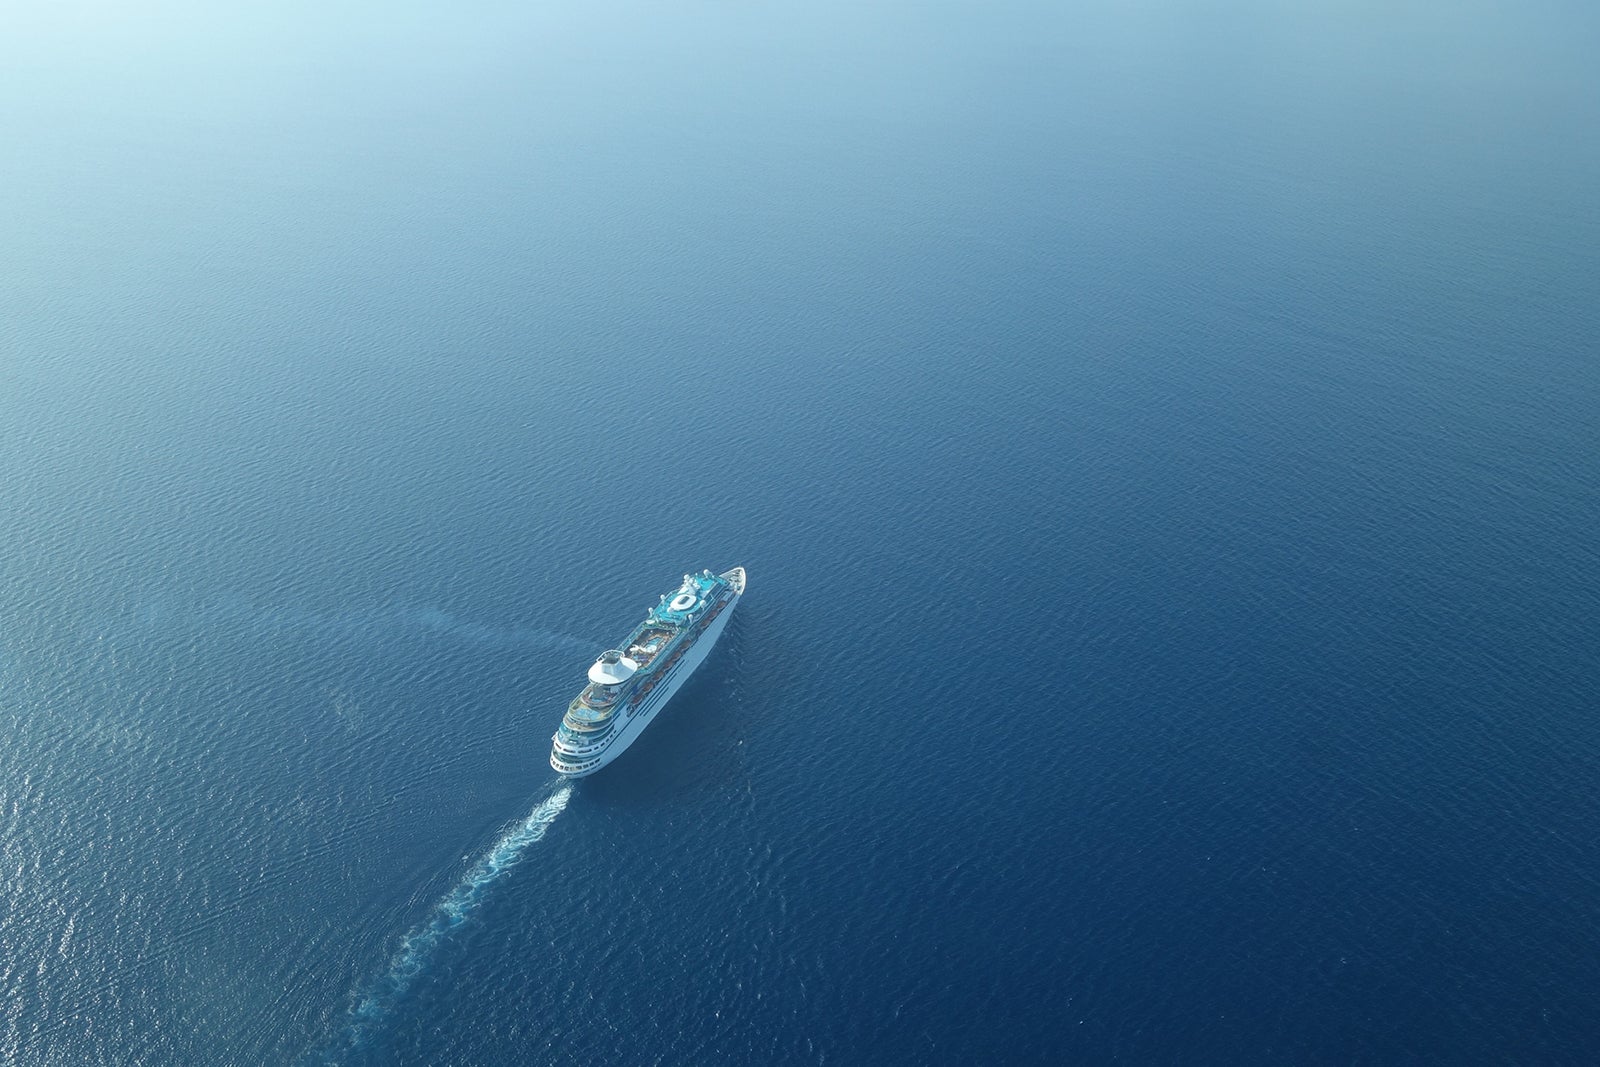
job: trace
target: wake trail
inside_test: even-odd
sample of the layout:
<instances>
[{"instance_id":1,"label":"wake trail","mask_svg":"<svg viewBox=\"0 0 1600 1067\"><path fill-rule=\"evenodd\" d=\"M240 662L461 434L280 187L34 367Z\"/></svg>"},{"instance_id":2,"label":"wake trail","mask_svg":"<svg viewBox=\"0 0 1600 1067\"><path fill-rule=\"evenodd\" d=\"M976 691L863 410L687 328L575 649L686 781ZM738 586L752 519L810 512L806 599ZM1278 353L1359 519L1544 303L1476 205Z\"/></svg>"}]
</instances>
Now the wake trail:
<instances>
[{"instance_id":1,"label":"wake trail","mask_svg":"<svg viewBox=\"0 0 1600 1067\"><path fill-rule=\"evenodd\" d=\"M537 648L559 651L592 649L590 641L557 631L529 626L493 626L462 618L426 604L331 612L283 607L259 607L240 597L224 597L216 601L186 605L170 600L154 600L115 616L107 615L89 620L95 632L119 632L129 628L151 632L170 630L178 632L228 630L258 633L301 631L380 640L407 634L424 637L438 637L467 645L513 648Z\"/></svg>"},{"instance_id":2,"label":"wake trail","mask_svg":"<svg viewBox=\"0 0 1600 1067\"><path fill-rule=\"evenodd\" d=\"M526 850L544 837L549 827L564 811L573 792L573 782L563 781L549 797L536 806L525 819L507 831L435 906L426 920L403 937L386 971L351 1011L342 1046L347 1050L358 1050L392 1013L427 966L436 948L457 928L469 919L492 884L521 860ZM336 1053L323 1055L322 1062L337 1062Z\"/></svg>"}]
</instances>

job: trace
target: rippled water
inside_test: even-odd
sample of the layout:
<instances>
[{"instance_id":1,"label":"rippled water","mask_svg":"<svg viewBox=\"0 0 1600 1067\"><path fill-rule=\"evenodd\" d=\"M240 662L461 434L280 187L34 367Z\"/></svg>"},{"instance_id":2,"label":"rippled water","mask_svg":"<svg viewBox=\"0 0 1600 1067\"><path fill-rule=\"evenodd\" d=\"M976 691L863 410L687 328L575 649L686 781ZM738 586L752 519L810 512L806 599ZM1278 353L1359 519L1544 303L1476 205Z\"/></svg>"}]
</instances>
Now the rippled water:
<instances>
[{"instance_id":1,"label":"rippled water","mask_svg":"<svg viewBox=\"0 0 1600 1067\"><path fill-rule=\"evenodd\" d=\"M0 728L0 1061L27 1063L1585 1062L1596 1043L1594 926L1600 497L1600 230L1591 13L1572 5L1290 11L1233 1L1196 5L391 10L17 14L0 52ZM688 568L747 566L751 589L716 653L623 760L568 792L550 779L547 740L587 664Z\"/></svg>"}]
</instances>

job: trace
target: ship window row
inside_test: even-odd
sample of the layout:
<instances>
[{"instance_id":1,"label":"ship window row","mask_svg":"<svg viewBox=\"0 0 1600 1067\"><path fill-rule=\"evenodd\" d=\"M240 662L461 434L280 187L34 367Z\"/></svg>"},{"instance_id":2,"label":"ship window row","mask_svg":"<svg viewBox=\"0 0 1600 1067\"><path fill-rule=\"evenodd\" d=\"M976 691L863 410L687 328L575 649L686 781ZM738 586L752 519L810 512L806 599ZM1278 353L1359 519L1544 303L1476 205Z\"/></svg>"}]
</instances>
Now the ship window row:
<instances>
[{"instance_id":1,"label":"ship window row","mask_svg":"<svg viewBox=\"0 0 1600 1067\"><path fill-rule=\"evenodd\" d=\"M610 735L610 731L600 731L585 733L581 733L566 731L559 731L557 737L563 743L573 747L585 747L602 742Z\"/></svg>"}]
</instances>

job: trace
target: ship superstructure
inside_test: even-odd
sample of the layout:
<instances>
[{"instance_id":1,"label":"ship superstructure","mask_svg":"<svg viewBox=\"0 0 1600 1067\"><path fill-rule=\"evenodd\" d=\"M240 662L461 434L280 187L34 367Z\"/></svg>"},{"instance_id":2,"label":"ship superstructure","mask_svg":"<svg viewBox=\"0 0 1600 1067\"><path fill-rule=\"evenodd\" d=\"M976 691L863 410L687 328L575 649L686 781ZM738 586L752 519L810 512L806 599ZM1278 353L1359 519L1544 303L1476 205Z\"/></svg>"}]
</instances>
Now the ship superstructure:
<instances>
[{"instance_id":1,"label":"ship superstructure","mask_svg":"<svg viewBox=\"0 0 1600 1067\"><path fill-rule=\"evenodd\" d=\"M684 576L682 584L649 610L643 622L630 634L621 648L604 651L588 672L589 683L571 703L552 739L551 767L566 777L582 777L596 772L617 757L643 730L704 659L719 638L745 588L745 569L736 567L719 575L706 571Z\"/></svg>"}]
</instances>

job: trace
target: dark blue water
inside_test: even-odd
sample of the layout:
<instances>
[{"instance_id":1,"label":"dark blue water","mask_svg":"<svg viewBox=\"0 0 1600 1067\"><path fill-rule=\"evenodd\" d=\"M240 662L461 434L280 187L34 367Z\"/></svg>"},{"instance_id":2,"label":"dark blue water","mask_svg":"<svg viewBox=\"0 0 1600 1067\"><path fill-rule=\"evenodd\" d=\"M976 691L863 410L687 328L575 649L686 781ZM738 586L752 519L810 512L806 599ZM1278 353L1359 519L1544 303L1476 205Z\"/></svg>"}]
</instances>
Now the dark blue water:
<instances>
[{"instance_id":1,"label":"dark blue water","mask_svg":"<svg viewBox=\"0 0 1600 1067\"><path fill-rule=\"evenodd\" d=\"M222 13L203 6L15 13L0 44L0 1053L4 1063L1229 1063L1588 1062L1600 1039L1600 843L1600 539L1600 102L1594 13L1584 4L1351 5L1317 12L1226 0L1202 4L385 6ZM547 770L548 738L588 663L688 568L747 566L751 590L717 652L622 761L566 791Z\"/></svg>"}]
</instances>

